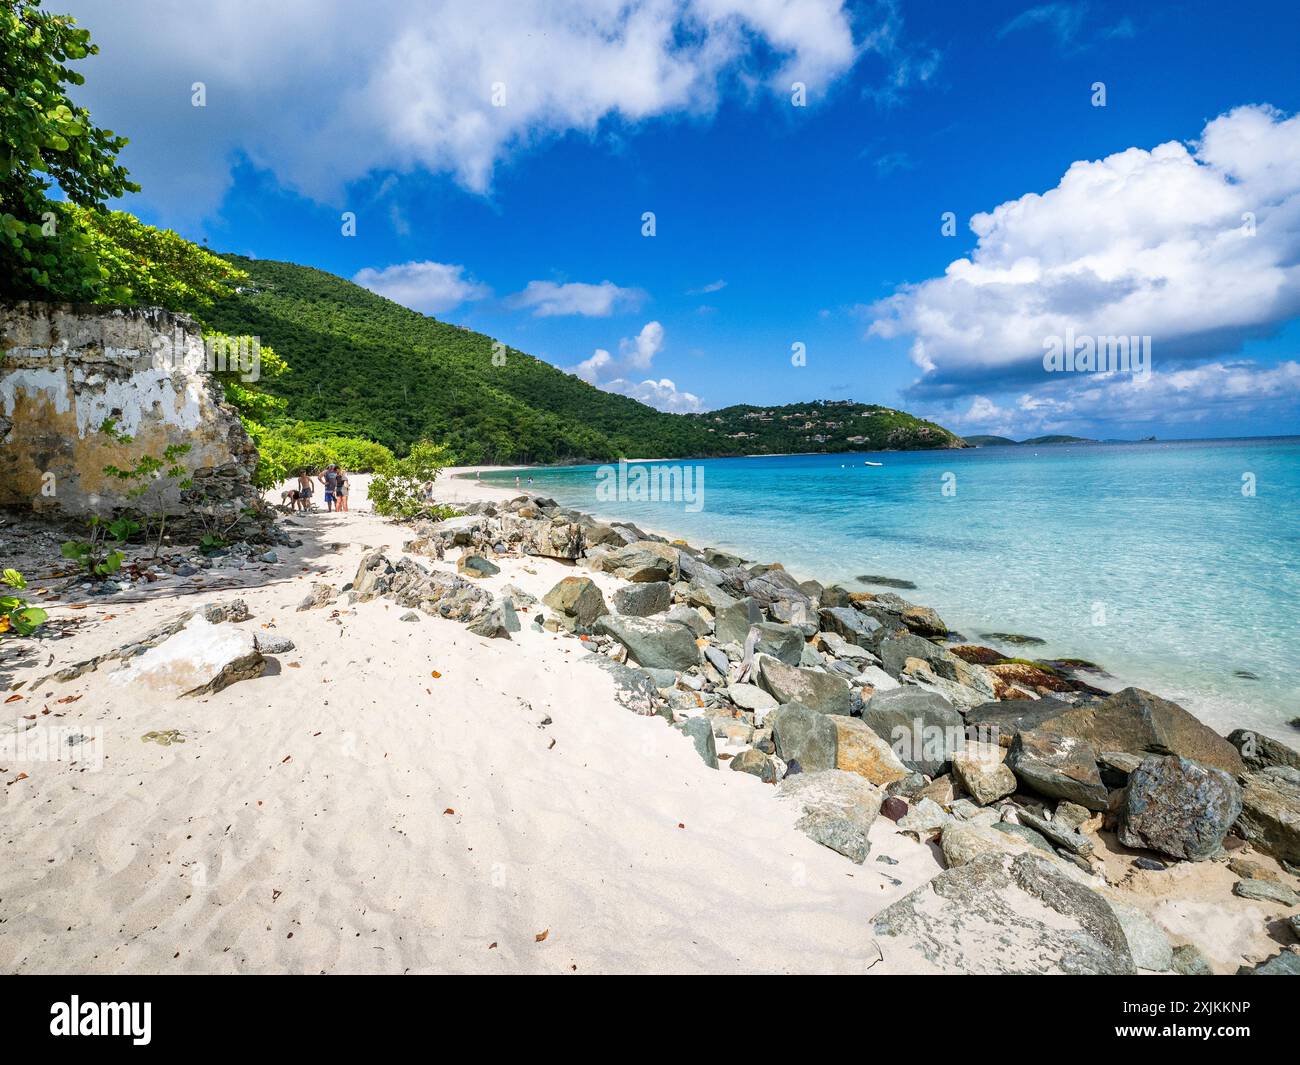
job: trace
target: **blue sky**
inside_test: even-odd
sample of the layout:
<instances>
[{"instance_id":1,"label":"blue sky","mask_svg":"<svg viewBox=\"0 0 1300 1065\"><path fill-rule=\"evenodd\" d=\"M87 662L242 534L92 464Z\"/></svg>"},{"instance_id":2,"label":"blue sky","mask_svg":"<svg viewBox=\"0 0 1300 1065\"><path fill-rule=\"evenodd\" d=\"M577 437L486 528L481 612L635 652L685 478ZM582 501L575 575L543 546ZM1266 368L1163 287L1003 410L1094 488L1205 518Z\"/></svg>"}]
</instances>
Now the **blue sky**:
<instances>
[{"instance_id":1,"label":"blue sky","mask_svg":"<svg viewBox=\"0 0 1300 1065\"><path fill-rule=\"evenodd\" d=\"M825 0L655 0L527 5L377 2L358 18L354 5L328 0L208 5L62 0L101 43L79 95L99 121L132 138L124 158L145 189L124 206L216 249L319 266L670 410L845 397L903 407L967 433L1200 436L1300 432L1300 122L1300 77L1294 55L1300 20L1296 4L847 3ZM1069 328L1077 334L1151 336L1150 374L1045 373L1044 340ZM341 212L356 213L356 236L341 235ZM792 105L793 82L806 84L807 106ZM655 236L641 235L645 211L655 212ZM806 365L791 365L792 344L805 345ZM955 236L941 233L944 211L956 215ZM204 107L193 107L193 83L203 82Z\"/></svg>"}]
</instances>

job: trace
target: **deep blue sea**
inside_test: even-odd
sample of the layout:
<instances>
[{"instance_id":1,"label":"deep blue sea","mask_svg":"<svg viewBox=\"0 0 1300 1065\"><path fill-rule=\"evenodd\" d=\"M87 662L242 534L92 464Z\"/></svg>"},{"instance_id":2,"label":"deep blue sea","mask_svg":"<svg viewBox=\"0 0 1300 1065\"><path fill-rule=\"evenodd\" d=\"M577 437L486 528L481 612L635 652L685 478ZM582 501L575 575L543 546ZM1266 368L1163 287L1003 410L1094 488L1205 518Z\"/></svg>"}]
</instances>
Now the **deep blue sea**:
<instances>
[{"instance_id":1,"label":"deep blue sea","mask_svg":"<svg viewBox=\"0 0 1300 1065\"><path fill-rule=\"evenodd\" d=\"M1295 741L1286 723L1300 713L1300 438L997 447L956 451L764 457L655 464L696 466L703 471L702 508L692 511L685 502L598 499L597 466L518 470L536 489L578 509L765 562L780 561L796 576L873 591L854 579L866 573L910 580L918 587L898 594L937 609L949 625L975 641L988 630L1040 636L1047 645L1018 652L1032 657L1080 657L1095 661L1124 682L1138 684L1177 701L1219 730L1248 726ZM513 485L514 472L483 475L494 483Z\"/></svg>"}]
</instances>

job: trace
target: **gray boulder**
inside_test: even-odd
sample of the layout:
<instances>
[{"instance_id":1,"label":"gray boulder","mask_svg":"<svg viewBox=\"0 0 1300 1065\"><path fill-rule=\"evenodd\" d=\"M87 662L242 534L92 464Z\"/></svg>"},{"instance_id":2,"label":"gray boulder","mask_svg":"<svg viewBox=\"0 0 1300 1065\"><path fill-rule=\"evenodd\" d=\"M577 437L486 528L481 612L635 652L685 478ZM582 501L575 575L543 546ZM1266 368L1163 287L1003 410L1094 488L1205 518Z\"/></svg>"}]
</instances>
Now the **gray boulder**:
<instances>
[{"instance_id":1,"label":"gray boulder","mask_svg":"<svg viewBox=\"0 0 1300 1065\"><path fill-rule=\"evenodd\" d=\"M609 613L599 587L590 578L570 576L562 579L543 596L543 603L555 612L557 620L567 631L577 633L588 633L598 618Z\"/></svg>"},{"instance_id":2,"label":"gray boulder","mask_svg":"<svg viewBox=\"0 0 1300 1065\"><path fill-rule=\"evenodd\" d=\"M770 721L777 755L788 764L795 763L805 772L835 769L837 761L837 730L827 716L818 713L798 702L792 702L780 707L770 715Z\"/></svg>"},{"instance_id":3,"label":"gray boulder","mask_svg":"<svg viewBox=\"0 0 1300 1065\"><path fill-rule=\"evenodd\" d=\"M776 783L778 778L776 767L771 758L760 751L749 747L730 760L730 768L734 771L743 772L756 776L764 783Z\"/></svg>"},{"instance_id":4,"label":"gray boulder","mask_svg":"<svg viewBox=\"0 0 1300 1065\"><path fill-rule=\"evenodd\" d=\"M1047 857L1030 852L1018 854L988 853L942 873L879 913L874 924L878 942L889 970L980 974L1134 974L1135 966L1122 925L1106 898L1080 883Z\"/></svg>"},{"instance_id":5,"label":"gray boulder","mask_svg":"<svg viewBox=\"0 0 1300 1065\"><path fill-rule=\"evenodd\" d=\"M1125 846L1150 849L1192 861L1203 861L1218 852L1224 838L1242 810L1242 789L1233 778L1223 771L1176 756L1152 756L1145 759L1131 776L1120 818L1119 839Z\"/></svg>"},{"instance_id":6,"label":"gray boulder","mask_svg":"<svg viewBox=\"0 0 1300 1065\"><path fill-rule=\"evenodd\" d=\"M757 639L753 648L755 654L769 655L788 665L798 665L805 645L803 632L798 627L772 622L759 622L754 627L757 631Z\"/></svg>"},{"instance_id":7,"label":"gray boulder","mask_svg":"<svg viewBox=\"0 0 1300 1065\"><path fill-rule=\"evenodd\" d=\"M836 635L848 642L863 648L872 648L878 645L882 630L881 623L874 618L851 607L843 606L821 608L819 618L823 630Z\"/></svg>"},{"instance_id":8,"label":"gray boulder","mask_svg":"<svg viewBox=\"0 0 1300 1065\"><path fill-rule=\"evenodd\" d=\"M646 617L668 610L670 603L670 587L665 581L629 584L616 590L612 597L615 610L621 615Z\"/></svg>"},{"instance_id":9,"label":"gray boulder","mask_svg":"<svg viewBox=\"0 0 1300 1065\"><path fill-rule=\"evenodd\" d=\"M967 662L941 647L924 638L909 633L889 636L879 643L879 653L884 671L897 678L907 671L907 659L917 659L927 664L936 676L972 690L973 706L979 701L975 696L988 700L994 699L995 691L991 675L981 666Z\"/></svg>"},{"instance_id":10,"label":"gray boulder","mask_svg":"<svg viewBox=\"0 0 1300 1065\"><path fill-rule=\"evenodd\" d=\"M683 726L683 732L692 739L696 751L704 762L710 768L717 769L719 765L716 752L716 746L712 724L706 716L699 716L688 719Z\"/></svg>"},{"instance_id":11,"label":"gray boulder","mask_svg":"<svg viewBox=\"0 0 1300 1065\"><path fill-rule=\"evenodd\" d=\"M774 658L765 656L759 660L758 684L781 703L799 701L818 713L848 715L850 711L850 685L842 678L814 670L788 665Z\"/></svg>"},{"instance_id":12,"label":"gray boulder","mask_svg":"<svg viewBox=\"0 0 1300 1065\"><path fill-rule=\"evenodd\" d=\"M883 795L881 791L856 774L831 769L823 772L803 773L787 778L777 786L777 799L797 806L801 812L795 826L811 839L861 864L869 854L868 832L880 810Z\"/></svg>"},{"instance_id":13,"label":"gray boulder","mask_svg":"<svg viewBox=\"0 0 1300 1065\"><path fill-rule=\"evenodd\" d=\"M1300 753L1276 740L1247 729L1237 729L1228 735L1227 739L1239 752L1247 768L1257 771L1276 766L1284 766L1300 770Z\"/></svg>"},{"instance_id":14,"label":"gray boulder","mask_svg":"<svg viewBox=\"0 0 1300 1065\"><path fill-rule=\"evenodd\" d=\"M1087 741L1034 730L1025 730L1016 734L1007 757L1007 764L1019 781L1030 790L1047 797L1068 800L1093 811L1107 809L1108 792L1101 779L1097 764L1097 753Z\"/></svg>"},{"instance_id":15,"label":"gray boulder","mask_svg":"<svg viewBox=\"0 0 1300 1065\"><path fill-rule=\"evenodd\" d=\"M1286 768L1277 766L1245 774L1241 816L1237 823L1237 832L1257 848L1291 864L1300 864L1300 785Z\"/></svg>"},{"instance_id":16,"label":"gray boulder","mask_svg":"<svg viewBox=\"0 0 1300 1065\"><path fill-rule=\"evenodd\" d=\"M909 685L890 690L875 692L865 706L862 715L862 720L893 748L908 769L933 777L938 776L950 763L952 754L964 746L965 728L962 716L941 696Z\"/></svg>"},{"instance_id":17,"label":"gray boulder","mask_svg":"<svg viewBox=\"0 0 1300 1065\"><path fill-rule=\"evenodd\" d=\"M474 634L488 638L510 638L510 633L520 631L521 625L510 599L503 599L499 604L483 613L477 620L470 624L469 629Z\"/></svg>"},{"instance_id":18,"label":"gray boulder","mask_svg":"<svg viewBox=\"0 0 1300 1065\"><path fill-rule=\"evenodd\" d=\"M1236 747L1179 706L1141 689L1129 687L1102 700L1070 708L1037 724L1041 730L1085 739L1098 751L1112 751L1139 754L1176 755L1225 772L1234 777L1243 771L1243 763Z\"/></svg>"},{"instance_id":19,"label":"gray boulder","mask_svg":"<svg viewBox=\"0 0 1300 1065\"><path fill-rule=\"evenodd\" d=\"M679 575L678 552L668 544L649 540L641 540L613 551L602 560L602 568L627 580L639 583L660 582L675 583Z\"/></svg>"},{"instance_id":20,"label":"gray boulder","mask_svg":"<svg viewBox=\"0 0 1300 1065\"><path fill-rule=\"evenodd\" d=\"M593 631L599 635L609 635L626 647L629 655L642 667L683 671L701 663L700 651L690 630L674 622L652 618L628 617L607 614L596 621Z\"/></svg>"},{"instance_id":21,"label":"gray boulder","mask_svg":"<svg viewBox=\"0 0 1300 1065\"><path fill-rule=\"evenodd\" d=\"M764 620L762 609L756 601L751 598L745 597L718 611L715 620L715 636L719 643L734 643L744 646L751 626Z\"/></svg>"}]
</instances>

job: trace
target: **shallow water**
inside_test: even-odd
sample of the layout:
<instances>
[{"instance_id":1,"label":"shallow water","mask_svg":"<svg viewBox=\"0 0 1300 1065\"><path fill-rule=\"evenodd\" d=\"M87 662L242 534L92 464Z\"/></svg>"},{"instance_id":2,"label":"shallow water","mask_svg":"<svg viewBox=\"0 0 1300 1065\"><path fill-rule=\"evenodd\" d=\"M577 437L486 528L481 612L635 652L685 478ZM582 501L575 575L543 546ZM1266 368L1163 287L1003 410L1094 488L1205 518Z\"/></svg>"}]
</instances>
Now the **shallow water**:
<instances>
[{"instance_id":1,"label":"shallow water","mask_svg":"<svg viewBox=\"0 0 1300 1065\"><path fill-rule=\"evenodd\" d=\"M1299 734L1285 723L1300 714L1296 673L1300 647L1300 438L1010 447L949 451L702 460L702 503L597 498L597 466L528 470L534 487L567 505L764 561L781 561L796 575L871 590L853 579L863 573L910 580L918 587L899 594L938 609L949 625L973 639L990 630L1037 635L1047 644L1019 653L1045 657L1077 656L1096 661L1118 677L1174 699L1220 730L1250 726L1294 742ZM483 479L513 485L514 474L493 474Z\"/></svg>"}]
</instances>

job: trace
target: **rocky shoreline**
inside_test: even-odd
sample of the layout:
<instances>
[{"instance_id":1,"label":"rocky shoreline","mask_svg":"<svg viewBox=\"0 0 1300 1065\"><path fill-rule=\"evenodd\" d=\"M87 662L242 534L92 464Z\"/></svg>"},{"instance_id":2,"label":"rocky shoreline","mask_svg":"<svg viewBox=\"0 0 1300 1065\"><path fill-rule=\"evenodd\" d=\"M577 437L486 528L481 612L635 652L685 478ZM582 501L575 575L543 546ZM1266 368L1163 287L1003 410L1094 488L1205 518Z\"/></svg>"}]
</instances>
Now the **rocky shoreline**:
<instances>
[{"instance_id":1,"label":"rocky shoreline","mask_svg":"<svg viewBox=\"0 0 1300 1065\"><path fill-rule=\"evenodd\" d=\"M507 639L525 624L572 639L615 679L620 703L637 714L658 716L682 732L709 767L753 774L796 812L802 832L859 865L869 859L868 831L879 817L941 850L947 870L878 914L874 927L883 952L894 938L913 963L945 971L1054 972L1212 971L1194 942L1174 947L1162 929L1123 899L1126 878L1201 863L1226 864L1236 878L1234 895L1268 904L1278 923L1280 952L1243 972L1299 974L1300 753L1243 729L1222 737L1174 703L1135 687L1108 695L1076 675L1090 663L1037 663L956 638L936 612L890 592L872 593L795 579L779 564L755 564L728 553L669 540L625 522L603 522L537 494L519 494L505 502L471 502L461 517L415 524L405 552L444 561L459 553L454 575L376 551L366 556L346 592L354 602L385 598L409 609L464 622L480 637ZM477 584L503 557L547 557L625 581L608 601L589 576L565 576L540 601L510 588L497 598Z\"/></svg>"}]
</instances>

